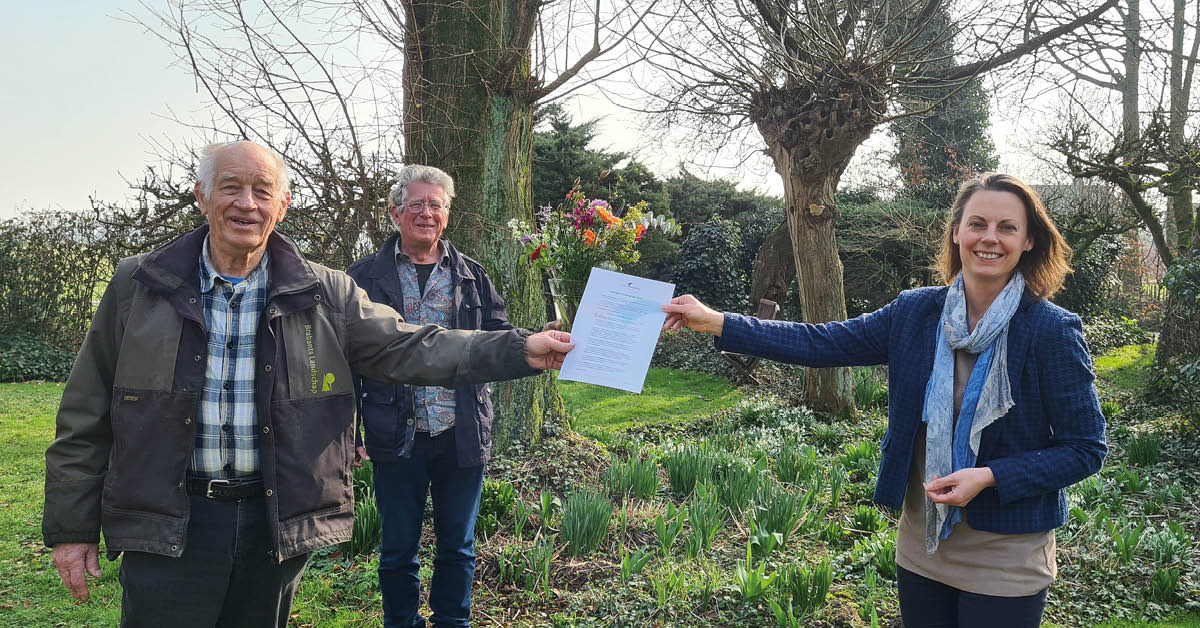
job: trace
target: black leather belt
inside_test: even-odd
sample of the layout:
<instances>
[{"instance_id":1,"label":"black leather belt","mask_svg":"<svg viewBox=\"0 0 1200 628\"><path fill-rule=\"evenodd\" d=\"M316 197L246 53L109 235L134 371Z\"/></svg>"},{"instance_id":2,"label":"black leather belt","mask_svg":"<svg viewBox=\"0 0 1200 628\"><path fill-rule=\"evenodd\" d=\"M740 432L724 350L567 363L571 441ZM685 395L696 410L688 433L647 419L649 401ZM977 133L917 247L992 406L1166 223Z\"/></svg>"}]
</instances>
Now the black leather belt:
<instances>
[{"instance_id":1,"label":"black leather belt","mask_svg":"<svg viewBox=\"0 0 1200 628\"><path fill-rule=\"evenodd\" d=\"M230 480L189 477L186 482L187 494L192 495L197 495L220 501L231 501L260 496L263 492L263 483L261 479L247 480Z\"/></svg>"}]
</instances>

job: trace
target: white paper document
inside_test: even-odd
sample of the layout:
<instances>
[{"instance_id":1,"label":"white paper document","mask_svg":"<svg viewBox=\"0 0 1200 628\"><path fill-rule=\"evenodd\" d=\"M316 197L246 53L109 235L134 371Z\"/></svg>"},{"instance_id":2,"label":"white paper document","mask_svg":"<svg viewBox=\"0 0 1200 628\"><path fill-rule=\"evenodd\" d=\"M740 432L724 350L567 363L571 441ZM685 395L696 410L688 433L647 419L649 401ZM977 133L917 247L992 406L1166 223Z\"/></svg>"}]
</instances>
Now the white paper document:
<instances>
[{"instance_id":1,"label":"white paper document","mask_svg":"<svg viewBox=\"0 0 1200 628\"><path fill-rule=\"evenodd\" d=\"M559 379L585 382L638 393L642 390L653 352L658 340L666 314L659 308L671 300L675 285L593 267L571 329L572 341L577 345L566 357L559 372Z\"/></svg>"}]
</instances>

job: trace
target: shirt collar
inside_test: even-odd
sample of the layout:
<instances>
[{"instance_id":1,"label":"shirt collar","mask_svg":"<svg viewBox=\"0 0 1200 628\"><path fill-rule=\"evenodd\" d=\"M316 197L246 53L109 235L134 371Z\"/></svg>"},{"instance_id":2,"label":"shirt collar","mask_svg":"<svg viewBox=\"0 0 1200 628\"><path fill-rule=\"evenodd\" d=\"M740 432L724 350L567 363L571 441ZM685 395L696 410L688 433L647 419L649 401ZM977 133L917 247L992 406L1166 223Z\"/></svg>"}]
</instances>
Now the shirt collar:
<instances>
[{"instance_id":1,"label":"shirt collar","mask_svg":"<svg viewBox=\"0 0 1200 628\"><path fill-rule=\"evenodd\" d=\"M217 280L228 283L215 268L211 260L209 249L209 241L207 237L203 241L199 276L200 280L200 292L204 295L213 289ZM250 285L259 278L259 273L265 273L268 262L268 255L265 251L259 263L251 273L245 279L241 284Z\"/></svg>"},{"instance_id":2,"label":"shirt collar","mask_svg":"<svg viewBox=\"0 0 1200 628\"><path fill-rule=\"evenodd\" d=\"M411 263L415 265L410 256L402 251L401 246L401 239L397 238L395 242L395 256L398 263ZM440 239L438 244L441 255L439 262L439 266L448 267L450 263L450 258L448 249Z\"/></svg>"}]
</instances>

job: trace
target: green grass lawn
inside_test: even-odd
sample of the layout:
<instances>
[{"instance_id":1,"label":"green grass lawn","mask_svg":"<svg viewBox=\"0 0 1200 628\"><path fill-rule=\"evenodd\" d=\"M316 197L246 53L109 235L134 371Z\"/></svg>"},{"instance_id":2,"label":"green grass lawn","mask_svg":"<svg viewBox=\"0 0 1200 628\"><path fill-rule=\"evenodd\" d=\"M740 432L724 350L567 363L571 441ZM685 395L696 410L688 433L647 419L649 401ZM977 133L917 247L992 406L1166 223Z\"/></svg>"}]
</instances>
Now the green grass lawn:
<instances>
[{"instance_id":1,"label":"green grass lawn","mask_svg":"<svg viewBox=\"0 0 1200 628\"><path fill-rule=\"evenodd\" d=\"M89 579L92 600L85 604L76 604L61 583L51 560L51 554L42 544L40 528L43 502L44 452L54 436L54 417L63 386L55 383L28 383L24 384L0 384L0 492L0 627L24 628L37 626L104 627L117 625L120 611L120 587L117 580L117 564L101 559L100 563L104 573L100 579Z\"/></svg>"},{"instance_id":2,"label":"green grass lawn","mask_svg":"<svg viewBox=\"0 0 1200 628\"><path fill-rule=\"evenodd\" d=\"M0 384L0 627L116 627L120 612L120 586L117 579L117 564L102 559L103 577L89 580L93 601L76 605L62 585L40 538L44 450L53 437L54 415L62 389L62 384ZM477 623L485 626L551 627L550 614L569 606L586 627L605 625L606 616L595 607L607 597L617 599L616 609L635 603L652 605L638 611L640 619L659 618L659 626L676 625L660 618L688 616L683 610L705 602L690 588L676 592L666 612L647 594L634 589L651 587L650 580L621 584L616 579L618 560L612 551L593 560L563 560L554 567L563 570L558 592L545 599L495 584L494 557L502 545L514 542L503 534L480 542L481 556L492 556L491 562L482 559L476 587ZM682 433L688 423L709 419L715 411L735 406L744 394L721 378L667 369L651 369L643 394L636 395L581 383L561 382L566 409L576 417L575 428L584 435L610 441L630 429L648 425L672 426ZM322 628L380 626L381 603L374 573L378 555L349 561L331 557L332 549L320 553L310 563L295 600L292 625ZM744 532L729 530L707 561L686 561L677 556L658 561L648 569L657 584L667 572L702 564L723 574L720 605L725 605L720 620L702 625L763 625L739 621L736 583L731 580L733 562L743 551ZM1145 382L1143 372L1153 354L1151 345L1117 349L1095 360L1101 387L1113 392L1135 390ZM838 576L838 591L830 606L841 609L840 619L852 618L845 625L855 625L854 603L860 587L845 573ZM655 502L630 508L630 526L639 545L654 537L650 518L662 504ZM1200 615L1191 613L1159 623L1119 622L1103 624L1101 628L1200 628ZM788 551L803 553L823 547L816 539L800 539ZM1101 581L1067 583L1074 587L1105 586L1118 574L1101 571ZM872 432L870 424L845 427L860 432L855 439ZM424 556L423 579L428 582L429 551ZM1072 604L1088 598L1073 596L1058 603ZM848 540L837 550L845 553Z\"/></svg>"},{"instance_id":3,"label":"green grass lawn","mask_svg":"<svg viewBox=\"0 0 1200 628\"><path fill-rule=\"evenodd\" d=\"M566 409L575 419L574 428L580 434L606 442L619 432L642 425L686 423L704 418L719 410L730 407L742 399L742 394L723 378L694 372L652 367L649 371L642 394L636 394L584 383L562 381L559 385Z\"/></svg>"},{"instance_id":4,"label":"green grass lawn","mask_svg":"<svg viewBox=\"0 0 1200 628\"><path fill-rule=\"evenodd\" d=\"M1147 383L1148 369L1153 360L1155 344L1129 345L1113 349L1095 358L1094 365L1098 380L1097 385L1102 391L1120 391L1135 392L1144 388Z\"/></svg>"}]
</instances>

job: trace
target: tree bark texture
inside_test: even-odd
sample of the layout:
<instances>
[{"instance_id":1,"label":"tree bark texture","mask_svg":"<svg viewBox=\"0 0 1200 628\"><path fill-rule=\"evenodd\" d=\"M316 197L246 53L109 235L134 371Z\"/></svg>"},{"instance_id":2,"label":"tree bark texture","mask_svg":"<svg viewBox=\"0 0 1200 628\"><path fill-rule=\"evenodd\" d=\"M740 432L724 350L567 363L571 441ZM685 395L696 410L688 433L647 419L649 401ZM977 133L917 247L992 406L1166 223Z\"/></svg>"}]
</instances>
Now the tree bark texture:
<instances>
[{"instance_id":1,"label":"tree bark texture","mask_svg":"<svg viewBox=\"0 0 1200 628\"><path fill-rule=\"evenodd\" d=\"M843 273L834 233L839 212L833 198L839 179L857 147L868 137L881 119L887 104L876 86L881 84L861 69L833 67L813 81L758 92L752 96L751 118L764 139L776 170L783 179L789 233L805 321L813 324L846 319ZM849 368L809 369L805 374L805 398L812 409L838 414L854 411L853 388Z\"/></svg>"},{"instance_id":2,"label":"tree bark texture","mask_svg":"<svg viewBox=\"0 0 1200 628\"><path fill-rule=\"evenodd\" d=\"M782 306L786 301L788 290L796 275L795 260L786 218L768 237L760 247L754 262L750 302L751 312L755 309L760 300L764 298L771 300Z\"/></svg>"},{"instance_id":3,"label":"tree bark texture","mask_svg":"<svg viewBox=\"0 0 1200 628\"><path fill-rule=\"evenodd\" d=\"M431 165L444 169L454 178L456 191L446 235L460 250L481 262L506 302L510 322L525 327L542 326L546 311L541 279L528 264L505 226L514 216L532 224L532 105L526 95L531 84L529 43L535 14L530 0L435 0L406 2L404 126L407 162ZM564 412L553 376L544 375L492 384L496 418L493 438L498 451L516 442L531 443L539 437L544 418Z\"/></svg>"}]
</instances>

